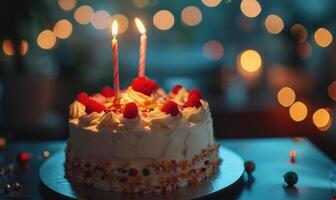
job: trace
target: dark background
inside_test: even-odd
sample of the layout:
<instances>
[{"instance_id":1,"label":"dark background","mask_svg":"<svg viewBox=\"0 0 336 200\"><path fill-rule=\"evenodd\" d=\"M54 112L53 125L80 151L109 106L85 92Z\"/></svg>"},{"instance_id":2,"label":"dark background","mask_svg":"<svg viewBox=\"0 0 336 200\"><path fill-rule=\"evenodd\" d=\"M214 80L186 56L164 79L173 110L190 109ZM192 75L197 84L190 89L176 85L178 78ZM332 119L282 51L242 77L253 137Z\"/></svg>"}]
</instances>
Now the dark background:
<instances>
[{"instance_id":1,"label":"dark background","mask_svg":"<svg viewBox=\"0 0 336 200\"><path fill-rule=\"evenodd\" d=\"M118 34L120 62L120 79L122 88L126 87L137 74L139 35L134 23L134 17L142 18L148 33L148 46L146 72L149 77L159 82L162 87L169 91L175 84L181 84L188 88L199 87L209 101L213 115L216 136L228 138L281 137L308 137L331 157L336 158L333 148L336 144L333 116L336 97L336 47L333 39L336 23L336 2L332 0L280 0L266 1L244 0L162 1L154 0L100 1L76 0L41 1L26 0L3 1L0 9L0 40L1 44L0 65L1 135L9 140L66 140L67 134L68 106L79 92L86 91L92 94L99 91L103 85L113 85L112 67L110 17L116 18L120 24L122 32ZM289 87L295 94L295 100L290 93L278 93L283 87ZM248 49L253 51L251 56L244 54ZM163 10L168 10L170 15L161 15ZM284 101L290 102L283 106Z\"/></svg>"}]
</instances>

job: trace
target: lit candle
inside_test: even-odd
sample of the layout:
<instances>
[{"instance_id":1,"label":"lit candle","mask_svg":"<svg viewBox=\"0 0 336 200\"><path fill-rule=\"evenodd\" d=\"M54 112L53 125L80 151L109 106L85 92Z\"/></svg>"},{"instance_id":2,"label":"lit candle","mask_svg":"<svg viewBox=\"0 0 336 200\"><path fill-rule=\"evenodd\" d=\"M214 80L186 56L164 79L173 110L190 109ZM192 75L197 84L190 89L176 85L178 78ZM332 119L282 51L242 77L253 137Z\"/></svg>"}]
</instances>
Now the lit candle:
<instances>
[{"instance_id":1,"label":"lit candle","mask_svg":"<svg viewBox=\"0 0 336 200\"><path fill-rule=\"evenodd\" d=\"M118 98L119 92L119 77L118 60L118 42L116 38L116 37L118 30L118 24L116 20L114 20L112 24L112 28L111 29L113 37L112 41L112 45L113 63L113 67L114 81L114 85L115 97Z\"/></svg>"},{"instance_id":2,"label":"lit candle","mask_svg":"<svg viewBox=\"0 0 336 200\"><path fill-rule=\"evenodd\" d=\"M135 22L140 33L141 33L140 42L139 60L139 72L138 76L140 77L144 77L145 75L145 70L146 54L147 38L146 33L146 29L143 24L140 20L141 19L135 18Z\"/></svg>"}]
</instances>

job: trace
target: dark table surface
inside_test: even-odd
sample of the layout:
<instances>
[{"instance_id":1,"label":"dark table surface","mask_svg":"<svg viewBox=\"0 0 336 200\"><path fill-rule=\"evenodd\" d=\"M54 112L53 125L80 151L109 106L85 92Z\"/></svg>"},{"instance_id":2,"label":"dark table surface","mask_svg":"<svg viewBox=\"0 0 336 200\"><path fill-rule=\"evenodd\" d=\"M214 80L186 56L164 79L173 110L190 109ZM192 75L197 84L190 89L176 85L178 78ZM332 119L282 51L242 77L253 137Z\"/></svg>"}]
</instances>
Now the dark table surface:
<instances>
[{"instance_id":1,"label":"dark table surface","mask_svg":"<svg viewBox=\"0 0 336 200\"><path fill-rule=\"evenodd\" d=\"M331 199L336 193L336 164L306 139L294 139L286 138L276 139L272 139L234 139L218 140L222 145L235 151L245 160L253 160L256 164L256 169L253 175L253 179L248 179L246 175L233 189L222 194L218 194L219 199L223 198L228 199L236 198L245 200L264 199L270 199L274 200L281 199L295 199L310 200ZM55 152L63 150L65 146L65 142L12 142L2 151L0 151L0 166L5 168L10 163L14 163L14 172L0 176L0 186L3 188L6 183L13 183L17 181L23 184L23 189L19 192L12 192L9 194L0 193L0 199L12 198L17 199L25 198L30 199L52 199L52 194L48 195L49 191L45 190L40 184L38 172L39 168L45 159L42 155L44 151L49 151L51 157ZM295 188L285 188L282 176L288 171L295 171L299 176L299 181ZM31 155L31 160L27 169L18 167L16 163L16 155L21 152L27 152ZM296 158L294 163L290 162L289 153L292 149L296 151Z\"/></svg>"}]
</instances>

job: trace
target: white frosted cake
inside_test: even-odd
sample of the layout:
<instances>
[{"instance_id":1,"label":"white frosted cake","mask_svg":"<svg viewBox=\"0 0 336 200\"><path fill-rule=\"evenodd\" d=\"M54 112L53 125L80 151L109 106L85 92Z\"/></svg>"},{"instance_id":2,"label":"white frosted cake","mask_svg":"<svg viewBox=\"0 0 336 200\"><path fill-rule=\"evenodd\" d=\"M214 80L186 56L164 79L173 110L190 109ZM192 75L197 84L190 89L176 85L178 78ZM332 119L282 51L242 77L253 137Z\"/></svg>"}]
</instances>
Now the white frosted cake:
<instances>
[{"instance_id":1,"label":"white frosted cake","mask_svg":"<svg viewBox=\"0 0 336 200\"><path fill-rule=\"evenodd\" d=\"M175 86L172 91L167 94L153 81L147 78L136 78L128 88L119 94L119 98L115 98L113 90L106 85L101 92L90 96L83 92L78 95L76 100L70 105L70 114L69 125L70 135L67 146L65 167L66 177L72 181L82 183L105 190L145 194L154 192L159 193L174 190L179 187L195 184L210 177L216 173L220 162L218 155L219 145L215 143L213 132L212 120L207 101L202 98L199 89L194 89L189 91L180 85Z\"/></svg>"}]
</instances>

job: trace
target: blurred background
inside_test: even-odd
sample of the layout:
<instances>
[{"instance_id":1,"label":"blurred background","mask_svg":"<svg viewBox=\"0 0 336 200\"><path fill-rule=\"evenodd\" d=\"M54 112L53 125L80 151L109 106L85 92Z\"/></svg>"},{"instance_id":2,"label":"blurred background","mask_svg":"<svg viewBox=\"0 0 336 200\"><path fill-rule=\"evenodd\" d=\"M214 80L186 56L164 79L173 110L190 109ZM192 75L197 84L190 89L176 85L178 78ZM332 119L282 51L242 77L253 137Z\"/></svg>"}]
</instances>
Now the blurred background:
<instances>
[{"instance_id":1,"label":"blurred background","mask_svg":"<svg viewBox=\"0 0 336 200\"><path fill-rule=\"evenodd\" d=\"M335 111L336 89L336 48L334 39L336 24L336 1L330 0L272 0L207 0L185 1L133 0L118 0L114 1L62 0L55 1L29 0L24 1L13 0L2 3L0 15L3 23L0 27L0 64L1 136L8 138L37 140L38 139L67 139L68 106L80 91L92 93L98 92L103 85L113 85L113 79L110 25L113 19L117 19L119 24L119 54L121 87L126 87L137 74L140 36L133 19L138 16L144 23L147 29L148 42L146 72L149 77L159 82L168 91L176 84L181 84L188 88L199 87L210 102L217 137L235 138L244 137L308 137L323 149L332 149L336 144L333 117Z\"/></svg>"}]
</instances>

